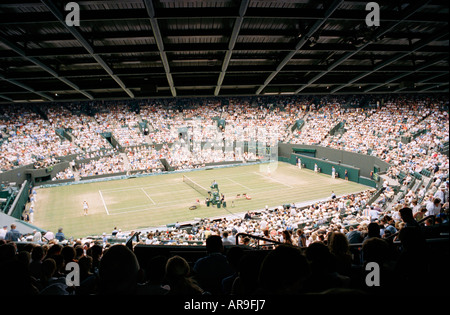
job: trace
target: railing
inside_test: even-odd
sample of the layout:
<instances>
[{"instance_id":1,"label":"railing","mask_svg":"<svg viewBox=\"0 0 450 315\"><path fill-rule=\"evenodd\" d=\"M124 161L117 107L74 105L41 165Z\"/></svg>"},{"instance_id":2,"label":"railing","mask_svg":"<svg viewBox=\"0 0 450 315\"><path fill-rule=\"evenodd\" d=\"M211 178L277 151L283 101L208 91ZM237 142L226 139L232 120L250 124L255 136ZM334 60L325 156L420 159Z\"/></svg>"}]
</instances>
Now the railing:
<instances>
[{"instance_id":1,"label":"railing","mask_svg":"<svg viewBox=\"0 0 450 315\"><path fill-rule=\"evenodd\" d=\"M261 249L259 248L263 246L266 247L271 247L276 245L280 245L284 244L284 243L270 239L263 237L258 236L245 233L240 233L236 234L236 245L240 245L239 242L239 237L247 237L251 239L253 239L257 241L256 249ZM266 242L264 244L260 245L260 241L262 242Z\"/></svg>"}]
</instances>

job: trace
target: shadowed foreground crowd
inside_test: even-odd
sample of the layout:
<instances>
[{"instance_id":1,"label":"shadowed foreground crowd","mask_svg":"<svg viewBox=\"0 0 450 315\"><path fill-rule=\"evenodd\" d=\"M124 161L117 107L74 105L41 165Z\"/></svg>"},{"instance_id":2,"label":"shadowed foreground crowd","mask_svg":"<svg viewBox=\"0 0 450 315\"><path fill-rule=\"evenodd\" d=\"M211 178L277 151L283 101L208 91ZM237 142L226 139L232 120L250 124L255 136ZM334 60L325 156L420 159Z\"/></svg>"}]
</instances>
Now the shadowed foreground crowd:
<instances>
[{"instance_id":1,"label":"shadowed foreground crowd","mask_svg":"<svg viewBox=\"0 0 450 315\"><path fill-rule=\"evenodd\" d=\"M164 255L156 254L144 257L137 247L120 244L103 247L100 243L92 245L77 243L73 246L57 244L48 245L26 244L2 241L0 248L0 281L7 285L6 295L107 295L111 294L130 295L223 296L259 295L371 294L391 295L422 294L442 295L449 291L441 288L449 281L448 272L444 267L448 262L448 252L431 248L424 237L424 228L409 220L410 208L404 218L406 226L399 233L399 244L395 244L390 240L381 237L375 223L371 223L357 254L343 233L333 232L323 241L316 241L305 247L286 244L279 245L273 250L252 250L244 246L224 246L221 235L211 235L206 240L206 252L193 259L183 255ZM72 269L65 266L74 261L79 265L79 286L67 285L66 278L74 282ZM379 267L379 272L375 276L373 267L365 268L374 261Z\"/></svg>"}]
</instances>

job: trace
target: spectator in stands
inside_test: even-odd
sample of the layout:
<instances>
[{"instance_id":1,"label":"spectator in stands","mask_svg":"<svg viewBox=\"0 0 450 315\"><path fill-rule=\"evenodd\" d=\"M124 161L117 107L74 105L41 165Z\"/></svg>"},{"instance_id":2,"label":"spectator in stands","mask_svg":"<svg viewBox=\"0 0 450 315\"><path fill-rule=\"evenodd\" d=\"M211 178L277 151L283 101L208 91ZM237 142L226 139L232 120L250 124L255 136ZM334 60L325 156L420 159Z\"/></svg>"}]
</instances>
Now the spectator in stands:
<instances>
[{"instance_id":1,"label":"spectator in stands","mask_svg":"<svg viewBox=\"0 0 450 315\"><path fill-rule=\"evenodd\" d=\"M175 295L192 296L205 294L204 290L199 286L191 276L190 267L188 263L183 257L177 255L168 259L166 266L165 273L167 282L170 287L169 295Z\"/></svg>"},{"instance_id":2,"label":"spectator in stands","mask_svg":"<svg viewBox=\"0 0 450 315\"><path fill-rule=\"evenodd\" d=\"M142 266L144 270L145 274L145 282L138 286L138 294L145 295L166 295L170 290L170 286L166 284L164 279L166 273L167 257L160 255L158 255L151 258L146 264Z\"/></svg>"},{"instance_id":3,"label":"spectator in stands","mask_svg":"<svg viewBox=\"0 0 450 315\"><path fill-rule=\"evenodd\" d=\"M426 215L427 210L426 206L422 206L419 211L414 214L413 217L418 223L420 221L427 216Z\"/></svg>"},{"instance_id":4,"label":"spectator in stands","mask_svg":"<svg viewBox=\"0 0 450 315\"><path fill-rule=\"evenodd\" d=\"M96 243L88 248L86 251L86 255L90 256L92 259L91 269L91 273L96 274L98 274L98 270L101 258L103 254L103 246L98 244L99 243Z\"/></svg>"},{"instance_id":5,"label":"spectator in stands","mask_svg":"<svg viewBox=\"0 0 450 315\"><path fill-rule=\"evenodd\" d=\"M10 241L16 242L17 241L22 237L22 234L16 229L16 225L15 224L11 224L10 226L10 230L6 233L5 238L5 240Z\"/></svg>"},{"instance_id":6,"label":"spectator in stands","mask_svg":"<svg viewBox=\"0 0 450 315\"><path fill-rule=\"evenodd\" d=\"M262 263L262 258L255 253L245 252L241 258L238 265L238 275L233 282L231 291L231 295L250 295L255 294L259 286L258 281L261 263Z\"/></svg>"},{"instance_id":7,"label":"spectator in stands","mask_svg":"<svg viewBox=\"0 0 450 315\"><path fill-rule=\"evenodd\" d=\"M377 220L378 220L381 210L380 208L376 208L375 206L370 206L369 215L371 219L372 222L376 221Z\"/></svg>"},{"instance_id":8,"label":"spectator in stands","mask_svg":"<svg viewBox=\"0 0 450 315\"><path fill-rule=\"evenodd\" d=\"M421 205L419 204L417 199L413 199L411 202L410 208L411 206L413 213L414 216L417 212L419 212L421 208Z\"/></svg>"},{"instance_id":9,"label":"spectator in stands","mask_svg":"<svg viewBox=\"0 0 450 315\"><path fill-rule=\"evenodd\" d=\"M31 260L29 266L30 275L36 279L40 279L42 270L41 269L43 259L45 255L45 253L43 247L39 245L33 246L31 254Z\"/></svg>"},{"instance_id":10,"label":"spectator in stands","mask_svg":"<svg viewBox=\"0 0 450 315\"><path fill-rule=\"evenodd\" d=\"M57 233L55 235L55 239L56 239L60 242L64 241L65 240L65 236L63 232L63 228L59 228Z\"/></svg>"},{"instance_id":11,"label":"spectator in stands","mask_svg":"<svg viewBox=\"0 0 450 315\"><path fill-rule=\"evenodd\" d=\"M72 246L64 246L61 250L61 254L63 258L64 262L64 266L72 262L76 262L75 258L76 256L76 252L74 247Z\"/></svg>"},{"instance_id":12,"label":"spectator in stands","mask_svg":"<svg viewBox=\"0 0 450 315\"><path fill-rule=\"evenodd\" d=\"M344 288L349 287L351 279L338 273L336 267L336 257L332 254L327 246L322 242L314 242L307 247L305 254L310 266L311 276L306 280L305 287L307 292L316 293L332 288Z\"/></svg>"},{"instance_id":13,"label":"spectator in stands","mask_svg":"<svg viewBox=\"0 0 450 315\"><path fill-rule=\"evenodd\" d=\"M92 261L93 261L91 256L82 256L78 261L80 269L80 286L76 288L76 295L94 295L97 291L97 279L96 274L92 273Z\"/></svg>"},{"instance_id":14,"label":"spectator in stands","mask_svg":"<svg viewBox=\"0 0 450 315\"><path fill-rule=\"evenodd\" d=\"M405 224L405 226L416 226L417 228L418 224L417 222L414 218L412 214L412 209L407 207L401 208L399 212L402 220Z\"/></svg>"},{"instance_id":15,"label":"spectator in stands","mask_svg":"<svg viewBox=\"0 0 450 315\"><path fill-rule=\"evenodd\" d=\"M0 240L4 240L6 235L8 231L7 232L7 227L6 225L1 229L0 230Z\"/></svg>"},{"instance_id":16,"label":"spectator in stands","mask_svg":"<svg viewBox=\"0 0 450 315\"><path fill-rule=\"evenodd\" d=\"M222 240L223 246L231 245L235 245L235 240L234 240L229 236L229 232L228 231L224 231L222 234Z\"/></svg>"},{"instance_id":17,"label":"spectator in stands","mask_svg":"<svg viewBox=\"0 0 450 315\"><path fill-rule=\"evenodd\" d=\"M98 293L101 295L131 295L136 294L138 279L138 274L140 267L137 259L134 253L127 247L121 244L117 244L112 246L105 251L99 265L99 289Z\"/></svg>"},{"instance_id":18,"label":"spectator in stands","mask_svg":"<svg viewBox=\"0 0 450 315\"><path fill-rule=\"evenodd\" d=\"M378 223L372 222L367 226L368 228L368 232L365 238L363 239L366 240L374 237L381 238L380 229L380 227Z\"/></svg>"},{"instance_id":19,"label":"spectator in stands","mask_svg":"<svg viewBox=\"0 0 450 315\"><path fill-rule=\"evenodd\" d=\"M34 230L33 231L32 235L33 233L32 241L35 242L41 242L42 240L42 233L40 231Z\"/></svg>"},{"instance_id":20,"label":"spectator in stands","mask_svg":"<svg viewBox=\"0 0 450 315\"><path fill-rule=\"evenodd\" d=\"M222 295L222 285L221 283L223 279L233 274L233 270L229 264L225 255L221 237L218 235L211 235L206 240L206 248L208 255L205 257L198 259L195 263L193 269L195 278L201 288L209 292L213 295Z\"/></svg>"},{"instance_id":21,"label":"spectator in stands","mask_svg":"<svg viewBox=\"0 0 450 315\"><path fill-rule=\"evenodd\" d=\"M393 270L391 253L388 242L384 239L376 237L367 239L363 242L362 251L363 263L361 267L362 275L360 278L361 284L361 288L370 293L381 294L393 294L396 290L396 284L393 278ZM374 269L365 267L370 263L376 263L379 268L380 281L379 282L380 286L368 286L366 283L368 273L373 271Z\"/></svg>"},{"instance_id":22,"label":"spectator in stands","mask_svg":"<svg viewBox=\"0 0 450 315\"><path fill-rule=\"evenodd\" d=\"M259 287L255 294L268 295L297 295L305 292L305 281L310 275L310 269L307 260L298 247L287 245L280 245L266 255L261 265L259 273Z\"/></svg>"},{"instance_id":23,"label":"spectator in stands","mask_svg":"<svg viewBox=\"0 0 450 315\"><path fill-rule=\"evenodd\" d=\"M283 230L282 233L282 242L285 244L289 245L293 245L293 243L290 231L286 230Z\"/></svg>"},{"instance_id":24,"label":"spectator in stands","mask_svg":"<svg viewBox=\"0 0 450 315\"><path fill-rule=\"evenodd\" d=\"M346 276L350 276L351 272L352 258L349 248L349 244L348 240L344 234L339 232L332 232L328 238L328 246L330 253L334 256L336 263L336 271L340 274Z\"/></svg>"},{"instance_id":25,"label":"spectator in stands","mask_svg":"<svg viewBox=\"0 0 450 315\"><path fill-rule=\"evenodd\" d=\"M399 289L406 294L414 294L426 287L428 292L439 292L439 288L432 284L432 280L436 276L429 272L430 263L429 259L430 253L421 229L415 226L405 226L399 233L399 239L402 245L402 251L395 265L395 278L399 286ZM417 271L420 270L420 277L417 276Z\"/></svg>"},{"instance_id":26,"label":"spectator in stands","mask_svg":"<svg viewBox=\"0 0 450 315\"><path fill-rule=\"evenodd\" d=\"M434 215L436 218L441 212L442 206L441 199L439 198L434 198L433 202L434 208L432 212L427 212L427 215Z\"/></svg>"},{"instance_id":27,"label":"spectator in stands","mask_svg":"<svg viewBox=\"0 0 450 315\"><path fill-rule=\"evenodd\" d=\"M385 231L389 231L390 235L396 234L397 230L395 227L395 220L391 217L387 215L385 215L382 222L383 222L384 228Z\"/></svg>"},{"instance_id":28,"label":"spectator in stands","mask_svg":"<svg viewBox=\"0 0 450 315\"><path fill-rule=\"evenodd\" d=\"M448 202L448 194L449 196L448 190L446 186L446 184L441 184L439 190L434 194L434 198L437 199L439 199L442 205Z\"/></svg>"},{"instance_id":29,"label":"spectator in stands","mask_svg":"<svg viewBox=\"0 0 450 315\"><path fill-rule=\"evenodd\" d=\"M302 247L300 248L307 247L306 243L307 241L307 239L303 229L298 229L296 233L297 235L297 246Z\"/></svg>"},{"instance_id":30,"label":"spectator in stands","mask_svg":"<svg viewBox=\"0 0 450 315\"><path fill-rule=\"evenodd\" d=\"M58 269L55 260L51 258L48 258L43 261L41 268L42 272L39 284L40 288L40 295L68 295L67 287L66 283L65 278L58 275Z\"/></svg>"},{"instance_id":31,"label":"spectator in stands","mask_svg":"<svg viewBox=\"0 0 450 315\"><path fill-rule=\"evenodd\" d=\"M233 284L234 282L238 276L239 264L244 254L244 250L240 247L236 246L230 247L226 254L227 260L234 272L233 274L229 276L224 278L222 281L222 290L224 295L230 295L232 290Z\"/></svg>"},{"instance_id":32,"label":"spectator in stands","mask_svg":"<svg viewBox=\"0 0 450 315\"><path fill-rule=\"evenodd\" d=\"M48 242L52 241L55 237L53 232L49 230L44 234L43 239Z\"/></svg>"},{"instance_id":33,"label":"spectator in stands","mask_svg":"<svg viewBox=\"0 0 450 315\"><path fill-rule=\"evenodd\" d=\"M54 259L56 255L57 256L60 255L62 250L63 246L59 244L51 244L48 248L46 252L46 257L45 255L44 260L48 258L50 258Z\"/></svg>"},{"instance_id":34,"label":"spectator in stands","mask_svg":"<svg viewBox=\"0 0 450 315\"><path fill-rule=\"evenodd\" d=\"M34 282L32 277L30 276L28 266L27 266L20 262L16 255L16 248L14 243L0 243L0 278L4 287L2 290L2 295L7 296L11 296L15 295L23 297L24 296L38 295L39 291ZM2 304L7 302L5 300Z\"/></svg>"}]
</instances>

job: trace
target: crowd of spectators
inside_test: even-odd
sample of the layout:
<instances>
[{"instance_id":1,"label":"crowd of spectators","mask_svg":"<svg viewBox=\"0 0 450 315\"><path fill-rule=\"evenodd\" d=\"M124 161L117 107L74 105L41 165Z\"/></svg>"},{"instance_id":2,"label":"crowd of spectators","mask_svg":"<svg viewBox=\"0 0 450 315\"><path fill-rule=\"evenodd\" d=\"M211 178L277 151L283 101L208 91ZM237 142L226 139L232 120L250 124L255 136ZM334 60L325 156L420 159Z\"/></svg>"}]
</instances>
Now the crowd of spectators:
<instances>
[{"instance_id":1,"label":"crowd of spectators","mask_svg":"<svg viewBox=\"0 0 450 315\"><path fill-rule=\"evenodd\" d=\"M74 114L75 108L69 104L65 106L54 106L43 109L45 111L49 121L52 125L54 129L62 129L72 135L74 144L76 145L85 152L92 152L111 148L111 146L108 142L100 133L100 129L96 121L89 116L81 112Z\"/></svg>"},{"instance_id":2,"label":"crowd of spectators","mask_svg":"<svg viewBox=\"0 0 450 315\"><path fill-rule=\"evenodd\" d=\"M313 145L320 144L327 136L331 128L333 128L337 123L342 121L344 116L341 113L341 109L339 104L335 103L333 104L328 104L316 110L309 111L304 118L305 123L304 127L299 130L296 130L292 137L289 140L290 143Z\"/></svg>"},{"instance_id":3,"label":"crowd of spectators","mask_svg":"<svg viewBox=\"0 0 450 315\"><path fill-rule=\"evenodd\" d=\"M49 121L44 119L30 108L24 108L18 109L12 105L8 106L2 106L0 118L0 128L2 132L6 136L1 143L0 170L7 171L19 166L30 165L37 167L46 167L52 164L53 159L71 154L75 154L81 151L78 147L71 142L58 136L55 130Z\"/></svg>"},{"instance_id":4,"label":"crowd of spectators","mask_svg":"<svg viewBox=\"0 0 450 315\"><path fill-rule=\"evenodd\" d=\"M102 132L111 132L115 139L116 139L120 146L124 147L142 145L147 143L144 135L140 132L138 115L134 112L125 104L115 104L105 107L101 107L95 114L95 118Z\"/></svg>"},{"instance_id":5,"label":"crowd of spectators","mask_svg":"<svg viewBox=\"0 0 450 315\"><path fill-rule=\"evenodd\" d=\"M43 119L38 113L5 107L0 125L7 136L2 145L4 154L0 165L3 170L9 170L16 166L34 163L40 168L55 164L55 157L77 153L79 159L102 155L102 151L112 151L111 145L100 133L111 132L121 147L139 146L145 144L177 143L182 139L189 143L224 141L226 145L232 145L234 141L262 140L270 144L278 141L305 144L317 144L359 153L375 155L394 165L414 155L414 168L420 169L425 165L444 161L441 156L423 161L435 147L442 149L444 143L448 142L448 114L445 108L446 101L441 99L399 97L386 99L383 105L355 109L347 106L349 101L343 98L310 99L299 97L265 100L258 98L231 98L225 103L217 99L201 99L186 106L179 107L173 100L158 100L140 103L138 113L125 103L91 104L91 117L84 113L74 104L41 107L48 120ZM181 168L207 163L197 152L190 152L194 156L199 156L199 161L180 162ZM72 136L73 142L56 135L55 129L63 129ZM342 122L346 131L329 135L330 129ZM305 119L304 127L291 133L291 127L300 119ZM145 121L149 127L146 136L140 130L139 123ZM402 137L412 136L411 143L403 144L398 140ZM180 161L192 159L180 150ZM214 162L221 158L228 160L232 157L224 155L211 158Z\"/></svg>"},{"instance_id":6,"label":"crowd of spectators","mask_svg":"<svg viewBox=\"0 0 450 315\"><path fill-rule=\"evenodd\" d=\"M161 162L161 158L160 152L155 149L154 146L145 146L141 147L132 147L128 148L127 152L127 156L129 164L129 170L139 170L143 171L143 170L147 171L148 170L152 172L161 172L164 168Z\"/></svg>"},{"instance_id":7,"label":"crowd of spectators","mask_svg":"<svg viewBox=\"0 0 450 315\"><path fill-rule=\"evenodd\" d=\"M110 174L122 172L126 172L125 163L122 156L119 153L114 155L110 155L104 156L100 158L91 160L77 164L76 168L79 173L80 177L86 177L106 174Z\"/></svg>"},{"instance_id":8,"label":"crowd of spectators","mask_svg":"<svg viewBox=\"0 0 450 315\"><path fill-rule=\"evenodd\" d=\"M234 236L225 231L210 230L204 241L206 253L194 256L182 254L160 254L145 258L142 251L136 251L131 242L136 233L124 244L112 244L102 241L72 241L64 243L65 237L61 229L55 235L47 236L52 240L46 244L30 243L20 247L10 239L18 239L18 233L12 225L10 231L0 235L0 278L9 284L7 294L30 295L128 295L236 297L242 295L277 296L313 294L372 294L380 295L417 294L438 296L446 293L442 282L448 281L448 274L439 269L446 265L426 245L424 236L428 226L420 227L410 220L410 208L402 208L398 239L402 246L396 248L387 236L396 230L392 217L386 216L379 222L371 222L366 227L355 229L351 227L347 233L337 230L323 231L316 240L306 241L302 230L298 230L295 235L288 230L283 230L278 244L270 251L250 251L244 246L235 246ZM370 278L380 283L374 287L366 281L372 269L367 264L377 263L382 279ZM79 268L78 278L73 276L70 263L75 263ZM148 233L146 244L153 244L153 234ZM355 252L354 242L361 247ZM420 291L427 287L427 294ZM436 277L434 272L439 272L440 276ZM419 269L421 277L416 277Z\"/></svg>"},{"instance_id":9,"label":"crowd of spectators","mask_svg":"<svg viewBox=\"0 0 450 315\"><path fill-rule=\"evenodd\" d=\"M58 180L74 179L75 177L75 175L73 171L72 166L70 166L55 174L52 178L53 181Z\"/></svg>"},{"instance_id":10,"label":"crowd of spectators","mask_svg":"<svg viewBox=\"0 0 450 315\"><path fill-rule=\"evenodd\" d=\"M195 143L217 133L214 117L222 117L226 123L219 135L238 141L247 137L261 125L275 131L278 140L321 145L380 157L392 165L387 175L396 178L405 173L402 185L408 186L415 174L427 169L429 184L406 189L402 197L393 202L395 192L386 180L378 199L372 200L376 189L338 197L333 192L329 199L302 206L293 204L215 219L205 218L184 228L178 224L171 228L142 231L139 238L132 240L136 232L114 233L109 240L105 235L101 240L68 240L60 233L22 235L13 227L0 231L0 271L7 284L25 294L104 294L195 295L277 294L329 293L335 290L349 290L353 293L381 292L362 284L365 278L364 264L375 261L382 266L382 293L415 292L428 288L438 293L434 256L428 254L424 239L439 237L443 228L448 232L449 191L448 174L448 156L440 152L449 139L448 103L427 99L400 99L387 100L383 106L360 109L344 108L335 102L324 104L317 111L304 100L285 104L290 109L283 111L248 103L231 103L225 106L212 102L200 120L190 124L185 122L200 115L199 108L172 110L164 108L163 103L141 109L140 116L151 124L150 137L152 141L164 143L158 152L151 146L129 147L126 152L131 169L156 169L163 157L176 169L194 168L211 162L258 158L250 153L235 154L211 149L196 151ZM157 256L146 265L140 265L134 253L124 243L134 246L138 244L161 245L205 245L209 255L190 262L183 256L164 257ZM124 171L124 162L119 154L112 154L78 165L81 177ZM109 113L99 114L95 117L101 127L114 130L109 124L114 120L120 126L137 124L136 113L120 115L121 106ZM70 262L77 262L81 269L82 285L75 288L68 287L65 281L66 272L64 266ZM245 255L243 249L235 244L265 249L274 248L263 258ZM288 128L301 116L306 120L305 127L291 138ZM191 128L194 149L179 136L180 128ZM345 122L345 132L330 136L328 131L339 122ZM360 243L359 262L349 246ZM19 252L14 241L30 242ZM411 137L411 142L403 143L400 137ZM121 140L123 145L132 134L127 134ZM400 242L400 247L393 247L394 240ZM248 235L238 237L239 232ZM112 245L114 238L118 245Z\"/></svg>"}]
</instances>

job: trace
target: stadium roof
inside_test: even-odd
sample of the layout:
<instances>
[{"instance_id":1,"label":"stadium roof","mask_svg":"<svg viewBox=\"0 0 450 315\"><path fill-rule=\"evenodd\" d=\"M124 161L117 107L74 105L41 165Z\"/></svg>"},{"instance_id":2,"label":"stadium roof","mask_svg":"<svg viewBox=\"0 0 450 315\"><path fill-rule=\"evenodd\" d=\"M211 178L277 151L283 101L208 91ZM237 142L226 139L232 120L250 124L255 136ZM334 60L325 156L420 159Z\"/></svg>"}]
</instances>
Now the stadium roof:
<instances>
[{"instance_id":1,"label":"stadium roof","mask_svg":"<svg viewBox=\"0 0 450 315\"><path fill-rule=\"evenodd\" d=\"M448 28L449 4L447 0L416 1L376 0L380 8L380 25L368 27L366 23L368 1L256 0L136 0L74 1L79 5L80 26L67 26L65 5L70 1L52 0L1 0L0 5L0 102L44 101L168 97L287 94L341 94L419 92L448 92L449 38Z\"/></svg>"}]
</instances>

